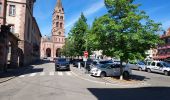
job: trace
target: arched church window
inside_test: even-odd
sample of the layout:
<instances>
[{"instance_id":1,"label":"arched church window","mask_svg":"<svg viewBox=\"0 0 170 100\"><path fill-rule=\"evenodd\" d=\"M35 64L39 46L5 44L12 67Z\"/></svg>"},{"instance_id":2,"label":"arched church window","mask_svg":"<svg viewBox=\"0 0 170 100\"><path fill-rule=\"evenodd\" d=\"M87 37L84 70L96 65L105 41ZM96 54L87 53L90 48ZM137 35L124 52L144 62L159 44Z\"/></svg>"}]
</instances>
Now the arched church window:
<instances>
[{"instance_id":1,"label":"arched church window","mask_svg":"<svg viewBox=\"0 0 170 100\"><path fill-rule=\"evenodd\" d=\"M60 23L60 27L61 29L63 24L61 23Z\"/></svg>"},{"instance_id":2,"label":"arched church window","mask_svg":"<svg viewBox=\"0 0 170 100\"><path fill-rule=\"evenodd\" d=\"M61 32L57 33L60 35L61 35Z\"/></svg>"},{"instance_id":3,"label":"arched church window","mask_svg":"<svg viewBox=\"0 0 170 100\"><path fill-rule=\"evenodd\" d=\"M60 19L63 20L63 16L61 16Z\"/></svg>"},{"instance_id":4,"label":"arched church window","mask_svg":"<svg viewBox=\"0 0 170 100\"><path fill-rule=\"evenodd\" d=\"M56 22L56 27L59 27L59 22Z\"/></svg>"},{"instance_id":5,"label":"arched church window","mask_svg":"<svg viewBox=\"0 0 170 100\"><path fill-rule=\"evenodd\" d=\"M57 19L58 21L59 17L57 14Z\"/></svg>"}]
</instances>

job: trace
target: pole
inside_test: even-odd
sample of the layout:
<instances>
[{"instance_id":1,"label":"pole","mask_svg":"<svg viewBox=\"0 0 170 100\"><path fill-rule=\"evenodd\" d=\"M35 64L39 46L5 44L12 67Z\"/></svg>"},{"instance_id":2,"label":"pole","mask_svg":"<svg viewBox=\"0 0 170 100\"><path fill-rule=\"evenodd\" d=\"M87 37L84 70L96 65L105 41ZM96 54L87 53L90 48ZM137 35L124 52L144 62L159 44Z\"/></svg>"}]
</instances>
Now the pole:
<instances>
[{"instance_id":1,"label":"pole","mask_svg":"<svg viewBox=\"0 0 170 100\"><path fill-rule=\"evenodd\" d=\"M88 49L87 48L88 43L87 32L86 35L86 53ZM85 62L85 73L88 73L87 68L87 59ZM87 58L88 60L88 55Z\"/></svg>"}]
</instances>

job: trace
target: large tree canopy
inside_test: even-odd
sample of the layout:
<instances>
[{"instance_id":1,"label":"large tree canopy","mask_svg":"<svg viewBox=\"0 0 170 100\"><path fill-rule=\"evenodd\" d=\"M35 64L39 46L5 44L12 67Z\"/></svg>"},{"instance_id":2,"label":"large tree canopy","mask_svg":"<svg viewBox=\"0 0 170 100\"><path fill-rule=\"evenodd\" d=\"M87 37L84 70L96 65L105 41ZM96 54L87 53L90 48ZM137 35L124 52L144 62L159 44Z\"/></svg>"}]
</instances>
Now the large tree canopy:
<instances>
[{"instance_id":1,"label":"large tree canopy","mask_svg":"<svg viewBox=\"0 0 170 100\"><path fill-rule=\"evenodd\" d=\"M93 40L99 42L99 49L102 50L105 55L119 57L122 61L126 61L129 59L137 59L141 58L145 56L145 51L151 49L149 48L155 47L158 42L159 44L159 35L158 35L154 33L160 31L160 24L156 23L147 16L144 11L142 11L138 10L139 5L133 3L134 0L105 0L105 4L107 9L108 9L108 13L94 21L92 28L92 34L96 34L96 39Z\"/></svg>"}]
</instances>

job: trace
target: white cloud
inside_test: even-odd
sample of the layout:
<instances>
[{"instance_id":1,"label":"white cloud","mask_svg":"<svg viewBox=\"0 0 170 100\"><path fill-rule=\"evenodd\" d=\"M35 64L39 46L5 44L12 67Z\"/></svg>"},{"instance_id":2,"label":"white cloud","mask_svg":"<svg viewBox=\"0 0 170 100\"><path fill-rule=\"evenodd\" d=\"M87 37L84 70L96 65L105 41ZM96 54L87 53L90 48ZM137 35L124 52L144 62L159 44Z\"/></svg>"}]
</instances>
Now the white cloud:
<instances>
[{"instance_id":1,"label":"white cloud","mask_svg":"<svg viewBox=\"0 0 170 100\"><path fill-rule=\"evenodd\" d=\"M85 14L86 18L87 17L95 13L104 7L104 3L103 0L99 0L101 1L94 4L92 4L89 8L82 12ZM74 20L70 20L66 25L65 28L69 28L69 27L73 26L73 24L77 21L80 16L80 14L77 14L74 18Z\"/></svg>"}]
</instances>

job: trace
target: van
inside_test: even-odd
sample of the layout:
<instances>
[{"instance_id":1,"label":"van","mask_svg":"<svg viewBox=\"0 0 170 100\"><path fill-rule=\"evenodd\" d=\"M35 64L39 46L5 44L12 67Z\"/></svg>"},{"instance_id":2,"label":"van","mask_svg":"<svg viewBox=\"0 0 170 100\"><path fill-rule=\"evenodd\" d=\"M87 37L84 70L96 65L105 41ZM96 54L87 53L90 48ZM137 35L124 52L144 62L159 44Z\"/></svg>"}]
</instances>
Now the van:
<instances>
[{"instance_id":1,"label":"van","mask_svg":"<svg viewBox=\"0 0 170 100\"><path fill-rule=\"evenodd\" d=\"M150 73L151 72L155 72L165 74L167 76L169 76L170 72L170 64L166 62L160 61L153 61L149 64L151 65L147 65L146 70L146 71Z\"/></svg>"}]
</instances>

